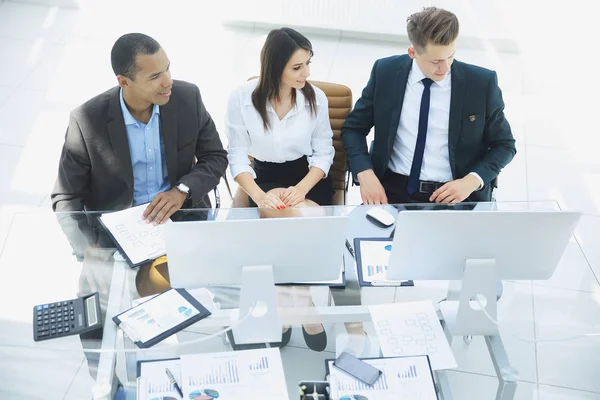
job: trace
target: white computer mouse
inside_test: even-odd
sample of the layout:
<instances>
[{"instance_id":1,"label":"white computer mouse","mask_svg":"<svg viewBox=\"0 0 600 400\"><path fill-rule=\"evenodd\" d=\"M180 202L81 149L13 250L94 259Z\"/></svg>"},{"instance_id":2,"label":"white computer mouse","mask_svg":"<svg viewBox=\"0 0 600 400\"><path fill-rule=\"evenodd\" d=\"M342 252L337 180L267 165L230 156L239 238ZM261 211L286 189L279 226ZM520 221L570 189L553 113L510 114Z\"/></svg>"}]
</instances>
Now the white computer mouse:
<instances>
[{"instance_id":1,"label":"white computer mouse","mask_svg":"<svg viewBox=\"0 0 600 400\"><path fill-rule=\"evenodd\" d=\"M379 207L372 207L366 212L366 216L369 220L377 222L383 226L388 227L392 226L395 222L395 217L388 211L383 208Z\"/></svg>"}]
</instances>

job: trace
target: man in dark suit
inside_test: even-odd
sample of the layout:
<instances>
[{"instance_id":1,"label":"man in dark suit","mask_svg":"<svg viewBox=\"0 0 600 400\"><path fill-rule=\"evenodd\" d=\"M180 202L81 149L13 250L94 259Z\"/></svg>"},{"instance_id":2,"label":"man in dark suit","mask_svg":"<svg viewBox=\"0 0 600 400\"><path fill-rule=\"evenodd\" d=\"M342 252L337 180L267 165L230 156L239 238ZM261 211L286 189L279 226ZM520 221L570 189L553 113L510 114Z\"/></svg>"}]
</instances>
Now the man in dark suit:
<instances>
[{"instance_id":1,"label":"man in dark suit","mask_svg":"<svg viewBox=\"0 0 600 400\"><path fill-rule=\"evenodd\" d=\"M219 182L227 167L227 157L214 124L203 103L197 85L171 79L170 62L165 52L155 40L143 34L133 33L124 35L115 42L111 52L111 63L119 85L93 98L72 111L60 160L57 180L51 196L53 208L56 212L107 210L119 210L149 202L143 216L150 222L162 223L181 208L211 207L207 195ZM96 224L80 216L64 215L59 219L79 258L84 250L102 240Z\"/></svg>"},{"instance_id":2,"label":"man in dark suit","mask_svg":"<svg viewBox=\"0 0 600 400\"><path fill-rule=\"evenodd\" d=\"M503 111L504 105L495 72L454 60L455 46L459 30L458 20L453 13L432 6L407 18L408 37L411 43L407 55L389 57L375 61L369 81L342 129L342 137L350 170L360 185L361 195L364 204L404 203L417 202L456 203L464 201L491 201L491 183L516 154L515 141ZM366 137L374 125L376 131L371 155L367 148Z\"/></svg>"}]
</instances>

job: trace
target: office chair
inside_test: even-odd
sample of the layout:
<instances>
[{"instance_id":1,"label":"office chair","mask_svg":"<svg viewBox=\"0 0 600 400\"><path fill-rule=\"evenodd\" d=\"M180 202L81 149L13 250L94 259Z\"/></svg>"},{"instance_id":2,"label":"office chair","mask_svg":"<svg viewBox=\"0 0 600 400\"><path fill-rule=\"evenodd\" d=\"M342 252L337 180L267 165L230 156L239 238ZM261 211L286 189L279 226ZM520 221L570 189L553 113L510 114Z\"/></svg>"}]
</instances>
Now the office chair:
<instances>
[{"instance_id":1,"label":"office chair","mask_svg":"<svg viewBox=\"0 0 600 400\"><path fill-rule=\"evenodd\" d=\"M352 93L349 87L344 85L327 82L315 81L310 80L309 82L323 91L328 99L329 117L331 126L333 133L333 143L335 150L334 160L329 172L329 176L331 176L334 189L333 205L344 205L346 202L346 196L349 182L346 175L347 168L345 151L341 138L341 128L346 118L352 109ZM233 198L232 208L249 207L249 200L247 194L239 186ZM255 76L248 79L249 80L258 78Z\"/></svg>"}]
</instances>

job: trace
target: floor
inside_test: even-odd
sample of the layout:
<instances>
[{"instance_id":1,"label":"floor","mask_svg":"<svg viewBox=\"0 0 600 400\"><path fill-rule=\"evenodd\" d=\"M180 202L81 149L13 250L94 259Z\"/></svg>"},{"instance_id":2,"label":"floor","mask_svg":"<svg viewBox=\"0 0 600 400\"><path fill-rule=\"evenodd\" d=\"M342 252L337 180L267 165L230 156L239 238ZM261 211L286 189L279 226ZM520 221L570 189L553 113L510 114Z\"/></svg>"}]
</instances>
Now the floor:
<instances>
[{"instance_id":1,"label":"floor","mask_svg":"<svg viewBox=\"0 0 600 400\"><path fill-rule=\"evenodd\" d=\"M585 75L585 81L569 78L581 69L593 71L596 63L585 57L586 45L577 34L577 22L563 35L556 35L552 21L558 24L577 14L578 1L553 14L539 26L547 35L544 40L524 32L517 53L497 53L493 48L479 49L459 48L456 58L497 70L506 105L506 113L517 141L518 152L512 163L501 173L498 201L555 200L561 208L582 210L585 214L554 277L544 282L507 282L499 310L503 338L513 365L519 371L518 400L600 399L598 336L560 342L527 343L516 338L544 340L600 331L600 245L600 160L596 153L600 139L595 118L599 103L593 94L600 88L598 79ZM117 6L122 18L108 20L109 3L96 2L81 10L0 1L0 193L0 253L3 249L15 213L50 209L49 195L56 177L56 168L70 109L115 84L109 61L110 47L120 34L138 30L156 37L171 57L173 77L198 84L205 104L222 133L225 107L230 90L258 72L259 53L267 31L256 27L238 28L222 25L218 17L227 10L201 11L196 3L182 0L174 3L182 11L175 20L161 2L132 2ZM0 346L0 398L43 398L35 386L14 379L37 370L47 398L84 399L88 378L83 357L75 351L67 356L60 371L52 370L57 355L15 354ZM346 84L358 99L375 59L404 52L407 44L307 34L314 45L312 79ZM451 383L456 399L493 399L497 381L483 341L476 338L469 347L457 339L453 345L460 369L451 373ZM315 355L305 349L297 331L287 350L298 363L314 362ZM386 302L381 294L368 293L370 303ZM349 203L361 202L357 189L351 187ZM224 206L229 204L224 186L220 187ZM519 13L515 18L522 23L527 17ZM10 299L10 287L1 298ZM434 288L431 296L441 295Z\"/></svg>"}]
</instances>

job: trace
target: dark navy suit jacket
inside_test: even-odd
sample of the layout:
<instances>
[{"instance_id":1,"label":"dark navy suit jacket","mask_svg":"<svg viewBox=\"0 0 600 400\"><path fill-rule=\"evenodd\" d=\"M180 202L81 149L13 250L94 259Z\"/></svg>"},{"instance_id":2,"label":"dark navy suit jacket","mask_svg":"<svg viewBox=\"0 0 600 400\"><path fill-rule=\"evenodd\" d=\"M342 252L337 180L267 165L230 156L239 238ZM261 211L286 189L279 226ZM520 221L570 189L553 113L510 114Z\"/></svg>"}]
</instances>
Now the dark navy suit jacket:
<instances>
[{"instance_id":1,"label":"dark navy suit jacket","mask_svg":"<svg viewBox=\"0 0 600 400\"><path fill-rule=\"evenodd\" d=\"M455 60L451 67L451 97L448 133L450 165L454 179L462 178L471 172L477 173L484 182L484 187L470 196L475 201L489 201L491 197L491 182L512 159L516 153L515 141L509 124L504 115L504 104L495 72L484 68L460 62ZM412 60L407 54L381 59L375 62L368 82L353 110L346 120L342 128L342 137L350 170L354 176L367 169L373 169L380 181L387 169L397 132L409 73L412 65ZM375 133L372 154L368 152L366 137L374 125Z\"/></svg>"}]
</instances>

